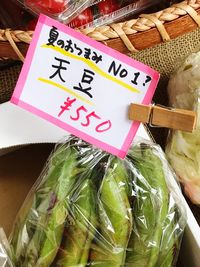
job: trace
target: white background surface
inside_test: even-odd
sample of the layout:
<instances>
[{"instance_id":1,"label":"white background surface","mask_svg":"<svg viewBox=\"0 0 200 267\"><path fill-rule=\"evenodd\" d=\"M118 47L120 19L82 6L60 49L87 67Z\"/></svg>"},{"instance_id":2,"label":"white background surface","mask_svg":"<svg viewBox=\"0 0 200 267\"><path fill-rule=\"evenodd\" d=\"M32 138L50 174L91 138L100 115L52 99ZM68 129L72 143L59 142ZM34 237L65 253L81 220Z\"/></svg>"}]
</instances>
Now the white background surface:
<instances>
[{"instance_id":1,"label":"white background surface","mask_svg":"<svg viewBox=\"0 0 200 267\"><path fill-rule=\"evenodd\" d=\"M44 143L52 142L56 142L60 139L67 134L64 130L34 115L29 112L22 109L17 106L7 102L8 103L1 104L0 107L0 149L12 146L31 143L39 143L46 142Z\"/></svg>"}]
</instances>

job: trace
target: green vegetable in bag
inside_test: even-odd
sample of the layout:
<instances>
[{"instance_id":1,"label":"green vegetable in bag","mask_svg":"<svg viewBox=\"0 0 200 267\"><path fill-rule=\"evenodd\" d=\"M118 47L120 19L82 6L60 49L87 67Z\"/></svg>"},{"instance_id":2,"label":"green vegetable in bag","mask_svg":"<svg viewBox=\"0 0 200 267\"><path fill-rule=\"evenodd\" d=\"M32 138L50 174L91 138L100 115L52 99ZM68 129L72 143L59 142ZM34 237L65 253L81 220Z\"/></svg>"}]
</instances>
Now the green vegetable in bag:
<instances>
[{"instance_id":1,"label":"green vegetable in bag","mask_svg":"<svg viewBox=\"0 0 200 267\"><path fill-rule=\"evenodd\" d=\"M87 266L106 267L136 267L172 267L176 260L185 223L184 215L180 213L181 201L178 196L174 199L167 182L166 178L169 171L161 150L154 145L150 144L134 143L127 157L123 160L108 154L74 137L70 137L66 144L60 144L49 159L47 166L25 203L21 211L11 237L12 255L17 267L83 267Z\"/></svg>"},{"instance_id":2,"label":"green vegetable in bag","mask_svg":"<svg viewBox=\"0 0 200 267\"><path fill-rule=\"evenodd\" d=\"M32 247L32 253L34 259L34 254L38 254L38 242L43 232L42 228L35 231L36 226L42 224L39 222L45 221L48 216L47 211L50 207L51 209L55 203L55 195L54 193L57 182L57 180L61 174L65 161L69 155L66 155L66 146L61 146L52 154L47 164L47 168L44 171L39 178L39 184L37 184L33 187L32 191L36 191L33 195L29 194L28 199L25 204L22 208L16 221L14 231L12 235L11 247L13 254L17 266L22 264L25 259L26 255L27 246ZM35 232L37 233L34 235Z\"/></svg>"},{"instance_id":3,"label":"green vegetable in bag","mask_svg":"<svg viewBox=\"0 0 200 267\"><path fill-rule=\"evenodd\" d=\"M129 154L133 158L133 162L140 175L137 175L135 183L135 188L137 196L133 208L133 216L134 220L133 231L129 243L129 247L131 251L127 251L126 263L129 263L129 266L152 267L156 266L157 259L159 255L160 242L162 237L163 223L167 215L169 200L167 184L166 185L162 164L159 158L155 155L150 147L142 144L140 147L134 147Z\"/></svg>"},{"instance_id":4,"label":"green vegetable in bag","mask_svg":"<svg viewBox=\"0 0 200 267\"><path fill-rule=\"evenodd\" d=\"M59 252L54 264L56 266L86 266L88 259L89 252L92 240L94 236L96 224L96 203L95 199L96 195L96 189L92 180L95 177L91 176L83 181L81 181L79 187L76 191L72 198L71 209L69 216L69 224L67 223L63 237L62 248Z\"/></svg>"},{"instance_id":5,"label":"green vegetable in bag","mask_svg":"<svg viewBox=\"0 0 200 267\"><path fill-rule=\"evenodd\" d=\"M100 231L96 243L97 244L93 244L91 254L91 264L96 266L107 267L112 267L123 266L125 261L126 250L131 232L132 226L132 218L131 209L128 197L128 192L127 188L128 182L128 174L124 162L114 157L110 156L103 180L98 194L99 218Z\"/></svg>"},{"instance_id":6,"label":"green vegetable in bag","mask_svg":"<svg viewBox=\"0 0 200 267\"><path fill-rule=\"evenodd\" d=\"M37 189L37 193L30 212L30 216L26 220L30 220L35 230L27 246L27 249L24 256L19 258L16 262L16 265L29 267L33 266L42 267L49 266L54 259L61 242L66 218L68 214L68 206L70 190L72 190L78 174L83 170L77 167L78 162L77 159L77 150L71 146L67 148L63 147L65 155L59 153L58 154L58 159L53 158L57 165L51 172L49 172L43 185ZM31 220L35 213L36 213L37 220ZM60 165L59 159L60 155L62 159ZM21 224L21 230L24 227ZM45 191L49 192L47 195ZM23 229L22 233L23 236Z\"/></svg>"}]
</instances>

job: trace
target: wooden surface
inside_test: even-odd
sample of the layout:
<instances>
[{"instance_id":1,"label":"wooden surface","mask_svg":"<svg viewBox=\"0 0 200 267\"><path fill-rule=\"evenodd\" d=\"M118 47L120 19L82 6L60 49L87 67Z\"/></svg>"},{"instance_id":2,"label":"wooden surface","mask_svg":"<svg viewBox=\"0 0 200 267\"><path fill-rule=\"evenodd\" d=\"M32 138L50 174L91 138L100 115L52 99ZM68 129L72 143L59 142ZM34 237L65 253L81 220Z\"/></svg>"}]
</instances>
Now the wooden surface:
<instances>
[{"instance_id":1,"label":"wooden surface","mask_svg":"<svg viewBox=\"0 0 200 267\"><path fill-rule=\"evenodd\" d=\"M129 119L132 120L139 121L145 123L149 123L153 125L172 129L180 130L188 132L192 132L194 130L196 123L196 113L192 111L185 110L179 109L171 109L165 108L158 106L138 104L135 104L135 103L130 105L129 112Z\"/></svg>"},{"instance_id":2,"label":"wooden surface","mask_svg":"<svg viewBox=\"0 0 200 267\"><path fill-rule=\"evenodd\" d=\"M186 110L176 109L171 109L163 108L158 106L154 106L153 108L151 122L154 125L167 128L179 130L188 132L192 132L194 130L196 122L196 116L195 112Z\"/></svg>"},{"instance_id":3,"label":"wooden surface","mask_svg":"<svg viewBox=\"0 0 200 267\"><path fill-rule=\"evenodd\" d=\"M0 57L4 57L13 59L17 59L17 60L19 59L16 53L13 49L9 43L10 42L0 41ZM29 45L25 43L17 43L17 45L19 49L22 53L24 55L26 55L27 50Z\"/></svg>"},{"instance_id":4,"label":"wooden surface","mask_svg":"<svg viewBox=\"0 0 200 267\"><path fill-rule=\"evenodd\" d=\"M198 27L197 25L189 15L188 14L173 21L164 24L165 27L171 39L173 39L186 33L188 33L194 30ZM128 35L128 37L133 44L136 49L141 50L145 49L146 48L154 46L162 42L161 36L156 28L149 29L151 30L130 35ZM114 49L119 51L123 53L127 53L129 52L123 42L120 38L115 38L117 39L109 39L108 41L104 41L103 43ZM17 59L17 56L8 42L1 41L0 44L0 57L6 57L10 58ZM25 55L28 48L28 44L22 43L17 43L17 45L21 52ZM195 11L199 14L200 14L200 9L199 9Z\"/></svg>"},{"instance_id":5,"label":"wooden surface","mask_svg":"<svg viewBox=\"0 0 200 267\"><path fill-rule=\"evenodd\" d=\"M24 200L30 189L38 177L53 147L53 145L49 144L43 144L39 145L34 145L26 146L20 149L0 157L0 226L3 227L7 235L10 233L11 229L17 213L24 201Z\"/></svg>"},{"instance_id":6,"label":"wooden surface","mask_svg":"<svg viewBox=\"0 0 200 267\"><path fill-rule=\"evenodd\" d=\"M129 110L129 119L132 120L139 121L144 123L148 123L150 118L151 110L151 106L141 105L142 104L137 104L133 103L135 104L131 104Z\"/></svg>"},{"instance_id":7,"label":"wooden surface","mask_svg":"<svg viewBox=\"0 0 200 267\"><path fill-rule=\"evenodd\" d=\"M165 28L169 35L171 39L173 39L177 37L190 32L198 28L198 26L197 25L189 15L185 15L185 16L179 18L173 21L164 24ZM155 28L154 28L147 31L134 34L130 35L128 35L128 37L136 49L141 50L154 46L161 43L162 41L161 37L157 29ZM117 50L123 53L125 53L129 52L125 45L124 44L121 40L122 39L116 38L118 39L111 39L105 42L104 43L112 48ZM199 14L200 14L200 9L199 9L195 11Z\"/></svg>"}]
</instances>

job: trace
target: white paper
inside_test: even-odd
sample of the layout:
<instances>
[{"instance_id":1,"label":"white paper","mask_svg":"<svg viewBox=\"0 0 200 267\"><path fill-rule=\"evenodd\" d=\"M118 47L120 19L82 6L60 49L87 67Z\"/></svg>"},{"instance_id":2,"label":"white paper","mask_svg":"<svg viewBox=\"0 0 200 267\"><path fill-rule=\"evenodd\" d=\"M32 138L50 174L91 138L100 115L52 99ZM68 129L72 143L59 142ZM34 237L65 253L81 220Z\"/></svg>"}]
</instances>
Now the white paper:
<instances>
[{"instance_id":1,"label":"white paper","mask_svg":"<svg viewBox=\"0 0 200 267\"><path fill-rule=\"evenodd\" d=\"M88 142L119 157L124 158L135 135L138 128L139 123L129 120L128 115L128 109L131 102L147 104L150 103L159 79L159 74L149 67L101 44L45 16L41 16L37 25L32 42L30 46L12 98L11 102L49 121Z\"/></svg>"}]
</instances>

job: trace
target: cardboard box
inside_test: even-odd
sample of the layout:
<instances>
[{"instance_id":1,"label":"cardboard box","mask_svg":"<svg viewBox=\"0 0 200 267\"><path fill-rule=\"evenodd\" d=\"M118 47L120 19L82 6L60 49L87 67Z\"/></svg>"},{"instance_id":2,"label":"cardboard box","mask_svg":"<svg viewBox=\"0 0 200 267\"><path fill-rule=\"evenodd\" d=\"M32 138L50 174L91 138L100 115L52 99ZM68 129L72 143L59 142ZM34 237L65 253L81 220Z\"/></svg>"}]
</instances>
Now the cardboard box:
<instances>
[{"instance_id":1,"label":"cardboard box","mask_svg":"<svg viewBox=\"0 0 200 267\"><path fill-rule=\"evenodd\" d=\"M33 184L39 175L48 156L54 146L53 143L56 142L67 134L62 130L42 120L31 114L16 107L9 103L7 103L0 106L1 112L1 120L0 143L1 152L2 156L0 158L0 224L9 236L15 217L27 194ZM178 263L178 267L200 267L200 229L189 207L184 199L188 220L186 230L184 235ZM143 126L141 125L139 129L138 135L143 137L149 140L149 136ZM171 173L170 181L171 180L177 191L180 190ZM23 146L32 143L37 143L39 144ZM9 149L15 150L6 154ZM43 144L48 142L52 144Z\"/></svg>"}]
</instances>

